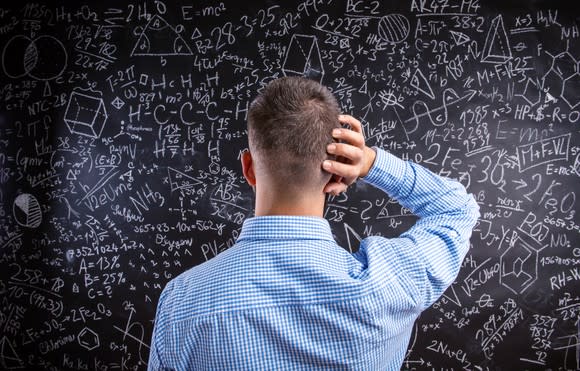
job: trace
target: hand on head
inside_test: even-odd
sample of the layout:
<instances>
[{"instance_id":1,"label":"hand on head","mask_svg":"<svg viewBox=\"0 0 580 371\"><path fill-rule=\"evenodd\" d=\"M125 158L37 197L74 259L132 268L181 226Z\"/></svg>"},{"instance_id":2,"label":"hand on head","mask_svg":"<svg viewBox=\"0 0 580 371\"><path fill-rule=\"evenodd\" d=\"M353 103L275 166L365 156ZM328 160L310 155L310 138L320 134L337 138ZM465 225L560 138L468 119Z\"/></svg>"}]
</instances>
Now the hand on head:
<instances>
[{"instance_id":1,"label":"hand on head","mask_svg":"<svg viewBox=\"0 0 580 371\"><path fill-rule=\"evenodd\" d=\"M362 130L362 126L360 122L353 117L348 115L340 115L339 120L342 124L346 124L350 129L346 128L334 129L332 134L334 138L340 142L327 145L327 152L332 155L336 156L336 160L325 160L322 165L324 170L333 175L325 187L323 192L337 195L345 191L353 183L359 178L366 176L375 160L376 154L374 150L366 146Z\"/></svg>"}]
</instances>

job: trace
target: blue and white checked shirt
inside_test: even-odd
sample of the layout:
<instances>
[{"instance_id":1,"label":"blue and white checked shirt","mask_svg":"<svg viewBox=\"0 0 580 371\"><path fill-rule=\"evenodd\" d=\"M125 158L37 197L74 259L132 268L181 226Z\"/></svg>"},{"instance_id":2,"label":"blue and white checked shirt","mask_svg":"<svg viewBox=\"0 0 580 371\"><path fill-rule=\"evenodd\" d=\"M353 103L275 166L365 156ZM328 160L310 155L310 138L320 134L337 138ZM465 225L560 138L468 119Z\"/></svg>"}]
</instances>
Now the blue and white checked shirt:
<instances>
[{"instance_id":1,"label":"blue and white checked shirt","mask_svg":"<svg viewBox=\"0 0 580 371\"><path fill-rule=\"evenodd\" d=\"M397 370L401 367L414 323L420 312L432 304L454 280L469 248L469 239L479 213L477 204L460 183L439 176L419 165L404 161L377 148L377 158L365 181L386 192L421 218L412 228L397 238L369 237L363 240L358 251L352 255L335 243L327 220L321 218L288 216L261 216L247 219L235 245L209 261L188 270L168 283L159 299L148 365L150 370L171 369L180 370Z\"/></svg>"}]
</instances>

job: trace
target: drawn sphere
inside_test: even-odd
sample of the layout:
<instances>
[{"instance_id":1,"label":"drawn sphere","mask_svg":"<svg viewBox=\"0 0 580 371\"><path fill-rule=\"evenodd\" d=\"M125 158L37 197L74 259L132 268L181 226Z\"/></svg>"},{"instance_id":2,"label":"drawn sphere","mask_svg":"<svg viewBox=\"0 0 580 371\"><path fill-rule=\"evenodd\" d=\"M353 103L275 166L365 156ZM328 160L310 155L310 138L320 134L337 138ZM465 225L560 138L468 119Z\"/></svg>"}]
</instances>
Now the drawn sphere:
<instances>
[{"instance_id":1,"label":"drawn sphere","mask_svg":"<svg viewBox=\"0 0 580 371\"><path fill-rule=\"evenodd\" d=\"M408 37L410 30L410 25L408 19L404 16L400 14L391 14L384 16L380 19L378 27L378 34L381 39L388 42L394 43L398 43L404 40Z\"/></svg>"},{"instance_id":2,"label":"drawn sphere","mask_svg":"<svg viewBox=\"0 0 580 371\"><path fill-rule=\"evenodd\" d=\"M13 208L13 214L15 219L18 224L24 227L32 228L36 228L40 225L42 220L42 216L41 207L37 199L33 195L26 193L18 195L14 201Z\"/></svg>"}]
</instances>

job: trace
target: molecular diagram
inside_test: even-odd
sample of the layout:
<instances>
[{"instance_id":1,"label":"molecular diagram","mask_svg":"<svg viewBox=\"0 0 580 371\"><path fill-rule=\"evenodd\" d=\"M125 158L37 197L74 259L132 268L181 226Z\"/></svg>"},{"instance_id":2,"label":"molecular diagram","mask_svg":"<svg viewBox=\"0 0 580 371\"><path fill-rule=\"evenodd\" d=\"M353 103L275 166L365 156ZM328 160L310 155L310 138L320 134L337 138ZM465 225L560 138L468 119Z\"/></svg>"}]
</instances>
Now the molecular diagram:
<instances>
[{"instance_id":1,"label":"molecular diagram","mask_svg":"<svg viewBox=\"0 0 580 371\"><path fill-rule=\"evenodd\" d=\"M578 60L567 50L553 56L547 50L546 53L553 59L549 70L543 77L543 83L544 89L548 89L554 95L558 95L573 109L580 104L580 97L576 94L580 88L580 69Z\"/></svg>"}]
</instances>

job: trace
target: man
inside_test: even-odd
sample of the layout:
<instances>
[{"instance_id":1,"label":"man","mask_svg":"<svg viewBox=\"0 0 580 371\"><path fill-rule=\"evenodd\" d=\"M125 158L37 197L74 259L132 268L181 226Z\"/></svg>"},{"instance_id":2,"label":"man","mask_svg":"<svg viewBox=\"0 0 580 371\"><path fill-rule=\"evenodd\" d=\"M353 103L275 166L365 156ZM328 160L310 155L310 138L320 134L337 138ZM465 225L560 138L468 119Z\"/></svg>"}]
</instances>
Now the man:
<instances>
[{"instance_id":1,"label":"man","mask_svg":"<svg viewBox=\"0 0 580 371\"><path fill-rule=\"evenodd\" d=\"M160 297L151 345L149 369L208 370L400 370L415 320L420 313L434 302L454 280L468 249L471 232L479 215L477 204L460 183L443 178L416 164L404 161L379 149L371 149L365 145L360 122L350 116L340 115L336 101L330 92L318 83L293 76L272 81L251 104L248 120L249 152L244 153L241 160L244 177L255 190L255 217L246 220L236 244L206 263L196 266L169 282ZM335 243L327 220L323 218L325 195L341 193L358 178L382 190L420 217L416 224L398 238L369 237L363 240L358 251L352 255Z\"/></svg>"}]
</instances>

